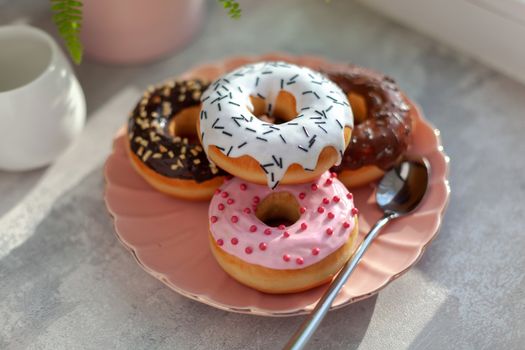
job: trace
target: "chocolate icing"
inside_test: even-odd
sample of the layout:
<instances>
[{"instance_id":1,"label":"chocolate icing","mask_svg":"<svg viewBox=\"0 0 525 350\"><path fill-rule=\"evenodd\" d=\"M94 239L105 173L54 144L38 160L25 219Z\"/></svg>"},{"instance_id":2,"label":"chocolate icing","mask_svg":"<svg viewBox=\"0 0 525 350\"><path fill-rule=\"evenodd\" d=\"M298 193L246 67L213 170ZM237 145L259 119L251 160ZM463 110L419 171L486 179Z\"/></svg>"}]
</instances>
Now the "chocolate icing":
<instances>
[{"instance_id":1,"label":"chocolate icing","mask_svg":"<svg viewBox=\"0 0 525 350\"><path fill-rule=\"evenodd\" d=\"M365 120L360 123L356 120L356 124L353 130L350 143L344 154L341 165L333 167L333 171L340 171L346 169L354 170L366 165L374 165L386 170L393 166L407 149L411 133L411 125L410 108L395 82L392 78L351 65L349 70L344 72L325 72L330 80L334 82L347 94L352 93L361 96L365 101L367 113Z\"/></svg>"},{"instance_id":2,"label":"chocolate icing","mask_svg":"<svg viewBox=\"0 0 525 350\"><path fill-rule=\"evenodd\" d=\"M132 112L128 124L128 133L131 149L143 163L156 172L167 177L187 180L192 179L199 183L216 177L225 175L226 173L209 162L197 137L193 140L183 137L170 135L168 129L172 118L184 109L200 105L200 99L203 91L210 85L199 80L189 80L187 81L169 81L160 86L148 89Z\"/></svg>"}]
</instances>

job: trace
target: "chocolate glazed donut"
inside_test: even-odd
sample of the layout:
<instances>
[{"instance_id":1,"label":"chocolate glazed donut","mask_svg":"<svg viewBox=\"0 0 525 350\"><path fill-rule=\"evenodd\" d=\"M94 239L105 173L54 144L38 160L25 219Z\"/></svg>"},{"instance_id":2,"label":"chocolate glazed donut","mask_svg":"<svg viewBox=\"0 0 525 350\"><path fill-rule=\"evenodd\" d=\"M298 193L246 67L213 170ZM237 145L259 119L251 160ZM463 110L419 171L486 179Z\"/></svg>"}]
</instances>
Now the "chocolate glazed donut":
<instances>
[{"instance_id":1,"label":"chocolate glazed donut","mask_svg":"<svg viewBox=\"0 0 525 350\"><path fill-rule=\"evenodd\" d=\"M134 167L148 182L158 189L169 194L190 199L204 199L208 195L202 194L200 198L196 198L188 192L200 185L204 186L216 182L215 187L221 184L216 178L227 174L209 162L196 134L196 121L200 108L200 99L203 91L210 85L199 80L189 80L187 81L169 81L162 85L147 90L130 115L128 126L129 149ZM187 186L186 191L181 194L182 188ZM178 190L173 191L173 187L179 187Z\"/></svg>"},{"instance_id":2,"label":"chocolate glazed donut","mask_svg":"<svg viewBox=\"0 0 525 350\"><path fill-rule=\"evenodd\" d=\"M357 124L353 130L350 143L344 154L341 164L331 169L339 173L346 170L355 171L368 167L375 170L375 176L365 176L369 180L363 181L357 179L351 180L350 187L361 185L381 176L384 171L392 167L407 150L410 140L412 126L411 109L395 82L392 78L374 72L357 66L351 66L346 72L325 72L329 79L336 83L347 95L351 104ZM353 176L359 175L356 171Z\"/></svg>"}]
</instances>

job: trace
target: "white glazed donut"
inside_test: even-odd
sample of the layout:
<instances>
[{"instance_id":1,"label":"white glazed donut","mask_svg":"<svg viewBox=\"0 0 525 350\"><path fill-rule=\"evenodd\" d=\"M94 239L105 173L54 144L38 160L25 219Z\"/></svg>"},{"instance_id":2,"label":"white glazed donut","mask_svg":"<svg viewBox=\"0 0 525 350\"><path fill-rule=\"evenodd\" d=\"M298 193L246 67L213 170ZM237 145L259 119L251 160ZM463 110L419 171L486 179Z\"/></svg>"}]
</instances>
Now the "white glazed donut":
<instances>
[{"instance_id":1,"label":"white glazed donut","mask_svg":"<svg viewBox=\"0 0 525 350\"><path fill-rule=\"evenodd\" d=\"M332 147L335 155L331 159L338 165L347 145L353 122L353 116L346 96L339 87L319 73L307 68L283 62L264 62L243 66L216 80L204 93L202 99L202 108L199 121L200 137L209 158L220 166L223 165L212 154L210 147L215 146L222 154L230 159L245 156L255 159L264 172L268 187L275 188L284 176L290 166L298 164L305 172L319 170L313 178L320 176L331 164L323 169L316 169L320 155L325 148ZM299 114L293 119L281 124L273 124L262 121L253 115L254 107L251 98L263 99L269 116L281 91L285 91L294 97L296 109ZM235 168L225 168L229 173L251 181L245 172L237 172ZM301 181L288 181L287 183L309 182L310 178L305 178Z\"/></svg>"},{"instance_id":2,"label":"white glazed donut","mask_svg":"<svg viewBox=\"0 0 525 350\"><path fill-rule=\"evenodd\" d=\"M352 196L341 182L337 180L334 173L325 172L319 179L312 183L296 185L281 185L275 192L265 186L248 183L236 177L224 183L212 198L209 209L210 241L213 253L224 270L241 282L262 291L276 293L292 292L309 288L324 282L336 273L353 252L353 245L357 232L357 210L354 206ZM264 222L273 222L272 226Z\"/></svg>"}]
</instances>

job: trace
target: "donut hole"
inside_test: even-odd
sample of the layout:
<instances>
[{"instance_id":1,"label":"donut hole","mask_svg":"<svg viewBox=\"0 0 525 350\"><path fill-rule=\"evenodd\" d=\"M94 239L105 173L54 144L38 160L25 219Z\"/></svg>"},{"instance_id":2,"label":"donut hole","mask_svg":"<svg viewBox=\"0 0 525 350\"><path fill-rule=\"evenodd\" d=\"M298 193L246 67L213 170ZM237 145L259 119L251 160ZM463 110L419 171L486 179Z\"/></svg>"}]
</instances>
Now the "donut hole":
<instances>
[{"instance_id":1,"label":"donut hole","mask_svg":"<svg viewBox=\"0 0 525 350\"><path fill-rule=\"evenodd\" d=\"M353 114L356 125L361 123L367 119L367 106L365 98L361 95L354 93L349 93L347 96L349 100Z\"/></svg>"},{"instance_id":2,"label":"donut hole","mask_svg":"<svg viewBox=\"0 0 525 350\"><path fill-rule=\"evenodd\" d=\"M268 101L257 96L249 96L254 107L253 113L255 117L265 122L273 124L281 124L289 121L295 118L299 114L296 110L296 101L294 96L288 92L281 90L278 94L276 100L271 103L271 109Z\"/></svg>"},{"instance_id":3,"label":"donut hole","mask_svg":"<svg viewBox=\"0 0 525 350\"><path fill-rule=\"evenodd\" d=\"M194 107L189 107L182 110L171 118L168 125L168 134L174 137L178 136L182 138L187 138L189 143L192 144L199 143L198 138L197 124L197 120L199 117L200 110L200 106L192 106Z\"/></svg>"},{"instance_id":4,"label":"donut hole","mask_svg":"<svg viewBox=\"0 0 525 350\"><path fill-rule=\"evenodd\" d=\"M270 194L260 201L255 211L255 214L258 219L270 227L276 227L280 225L290 226L291 225L298 221L301 215L300 210L300 206L295 196L288 192L275 192Z\"/></svg>"}]
</instances>

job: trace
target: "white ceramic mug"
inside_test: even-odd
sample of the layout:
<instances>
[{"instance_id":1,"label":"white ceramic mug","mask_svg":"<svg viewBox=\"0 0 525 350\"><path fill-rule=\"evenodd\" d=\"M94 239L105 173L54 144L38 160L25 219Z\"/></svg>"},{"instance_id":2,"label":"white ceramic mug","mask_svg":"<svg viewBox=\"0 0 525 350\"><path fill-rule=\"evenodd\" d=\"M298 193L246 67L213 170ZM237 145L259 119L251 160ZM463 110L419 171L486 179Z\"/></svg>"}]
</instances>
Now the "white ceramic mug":
<instances>
[{"instance_id":1,"label":"white ceramic mug","mask_svg":"<svg viewBox=\"0 0 525 350\"><path fill-rule=\"evenodd\" d=\"M58 157L81 131L85 122L85 97L68 61L54 40L45 31L32 27L20 25L0 27L0 170L27 170L40 167L48 164Z\"/></svg>"}]
</instances>

